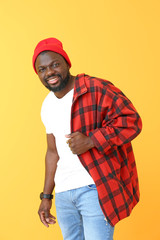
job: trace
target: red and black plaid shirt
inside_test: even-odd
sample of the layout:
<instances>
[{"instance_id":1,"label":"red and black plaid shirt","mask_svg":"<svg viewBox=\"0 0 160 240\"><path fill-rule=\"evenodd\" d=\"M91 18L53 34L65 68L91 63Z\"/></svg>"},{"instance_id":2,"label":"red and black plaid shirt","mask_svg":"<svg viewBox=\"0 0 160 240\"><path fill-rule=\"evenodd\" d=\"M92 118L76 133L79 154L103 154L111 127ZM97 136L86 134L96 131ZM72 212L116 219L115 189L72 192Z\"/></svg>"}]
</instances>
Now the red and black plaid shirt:
<instances>
[{"instance_id":1,"label":"red and black plaid shirt","mask_svg":"<svg viewBox=\"0 0 160 240\"><path fill-rule=\"evenodd\" d=\"M122 219L130 215L133 208L139 200L139 189L137 171L133 152L131 142L141 131L142 123L140 118L130 100L117 88L110 82L105 80L93 77L83 74L78 74L75 81L74 93L71 116L71 132L79 131L88 136L90 136L96 146L83 154L79 155L79 158L82 164L92 177L96 185L98 193L100 205L105 216L110 224L113 226Z\"/></svg>"}]
</instances>

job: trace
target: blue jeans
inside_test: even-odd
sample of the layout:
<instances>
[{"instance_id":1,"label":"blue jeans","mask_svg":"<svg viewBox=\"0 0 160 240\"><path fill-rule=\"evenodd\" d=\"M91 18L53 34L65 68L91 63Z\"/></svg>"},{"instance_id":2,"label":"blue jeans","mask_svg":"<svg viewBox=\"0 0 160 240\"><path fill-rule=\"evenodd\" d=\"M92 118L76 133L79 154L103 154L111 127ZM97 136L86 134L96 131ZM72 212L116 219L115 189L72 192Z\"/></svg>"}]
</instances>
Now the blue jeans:
<instances>
[{"instance_id":1,"label":"blue jeans","mask_svg":"<svg viewBox=\"0 0 160 240\"><path fill-rule=\"evenodd\" d=\"M112 240L113 238L114 228L106 220L103 214L99 204L97 191L96 186L93 184L91 185L55 194L55 199L57 218L59 225L61 229L64 240Z\"/></svg>"}]
</instances>

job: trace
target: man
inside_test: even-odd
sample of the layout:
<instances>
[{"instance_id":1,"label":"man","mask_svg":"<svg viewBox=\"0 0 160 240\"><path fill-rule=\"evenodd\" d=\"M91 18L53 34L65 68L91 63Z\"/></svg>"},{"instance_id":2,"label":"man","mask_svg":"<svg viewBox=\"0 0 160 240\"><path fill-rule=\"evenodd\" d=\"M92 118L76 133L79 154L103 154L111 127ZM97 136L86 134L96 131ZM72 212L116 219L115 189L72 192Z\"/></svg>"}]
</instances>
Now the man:
<instances>
[{"instance_id":1,"label":"man","mask_svg":"<svg viewBox=\"0 0 160 240\"><path fill-rule=\"evenodd\" d=\"M50 224L55 224L55 217L51 215L50 210L52 205L53 191L55 186L55 199L58 222L65 240L109 240L113 239L114 225L122 219L130 215L133 208L139 200L139 190L137 172L131 142L140 132L142 127L141 120L133 105L121 91L108 81L82 74L76 76L72 76L69 71L71 64L69 57L64 50L61 42L54 38L48 38L39 42L35 49L33 57L33 67L44 86L50 90L43 103L41 113L42 120L46 128L47 138L47 149L45 161L45 178L44 189L40 196L41 202L38 213L43 224L48 227Z\"/></svg>"}]
</instances>

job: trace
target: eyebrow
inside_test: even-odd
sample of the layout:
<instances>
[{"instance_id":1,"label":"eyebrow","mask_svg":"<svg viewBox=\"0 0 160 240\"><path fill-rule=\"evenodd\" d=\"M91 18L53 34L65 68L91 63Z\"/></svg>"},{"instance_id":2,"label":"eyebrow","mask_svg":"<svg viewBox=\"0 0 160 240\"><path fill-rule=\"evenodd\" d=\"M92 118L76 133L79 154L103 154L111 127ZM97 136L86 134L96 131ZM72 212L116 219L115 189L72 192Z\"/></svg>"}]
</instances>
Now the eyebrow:
<instances>
[{"instance_id":1,"label":"eyebrow","mask_svg":"<svg viewBox=\"0 0 160 240\"><path fill-rule=\"evenodd\" d=\"M49 65L54 63L55 62L60 60L56 59L52 61L51 62ZM42 65L38 66L38 70L40 68L46 67L46 65Z\"/></svg>"}]
</instances>

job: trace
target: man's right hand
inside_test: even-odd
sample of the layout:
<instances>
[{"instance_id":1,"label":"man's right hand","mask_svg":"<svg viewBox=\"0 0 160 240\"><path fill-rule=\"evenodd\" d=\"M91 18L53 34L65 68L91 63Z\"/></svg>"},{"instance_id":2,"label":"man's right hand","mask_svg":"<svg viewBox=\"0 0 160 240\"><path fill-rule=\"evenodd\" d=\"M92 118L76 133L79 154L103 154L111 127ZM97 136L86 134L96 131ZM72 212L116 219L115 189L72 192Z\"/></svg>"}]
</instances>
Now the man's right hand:
<instances>
[{"instance_id":1,"label":"man's right hand","mask_svg":"<svg viewBox=\"0 0 160 240\"><path fill-rule=\"evenodd\" d=\"M55 219L57 219L52 215L51 215L50 211L52 204L52 200L47 199L43 198L40 205L38 212L41 222L47 227L49 227L49 224L54 224L56 223Z\"/></svg>"}]
</instances>

